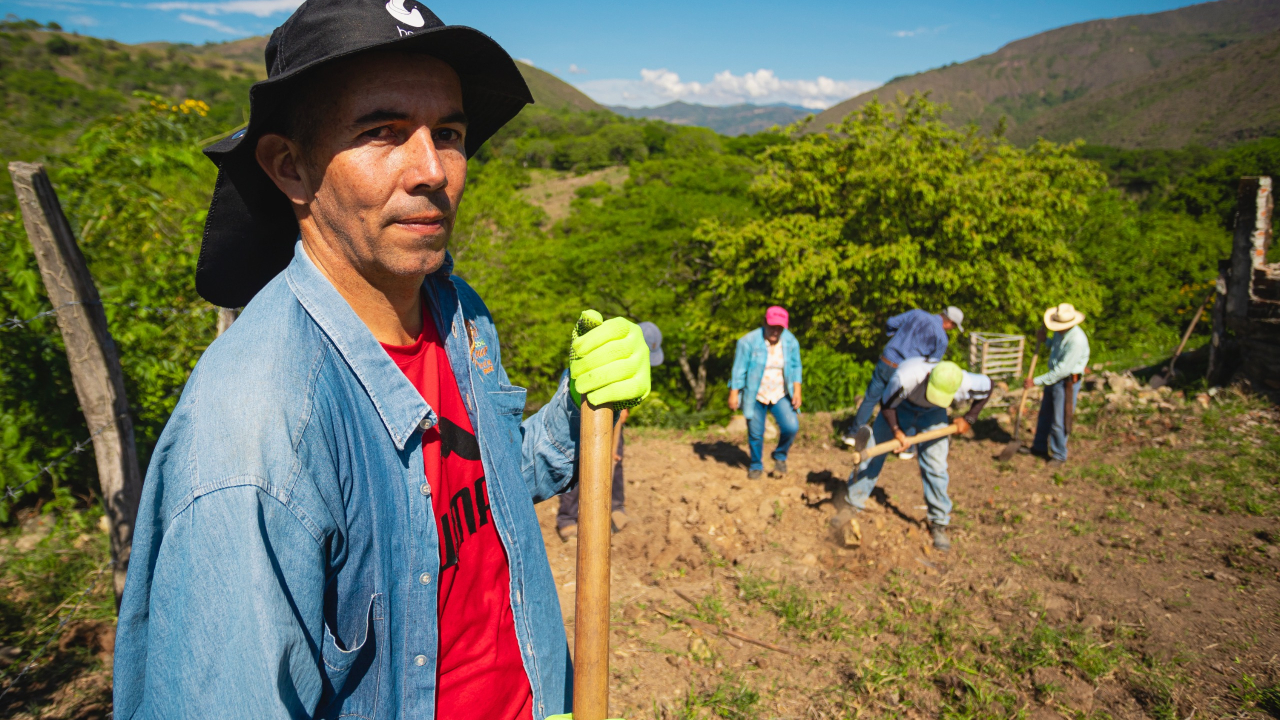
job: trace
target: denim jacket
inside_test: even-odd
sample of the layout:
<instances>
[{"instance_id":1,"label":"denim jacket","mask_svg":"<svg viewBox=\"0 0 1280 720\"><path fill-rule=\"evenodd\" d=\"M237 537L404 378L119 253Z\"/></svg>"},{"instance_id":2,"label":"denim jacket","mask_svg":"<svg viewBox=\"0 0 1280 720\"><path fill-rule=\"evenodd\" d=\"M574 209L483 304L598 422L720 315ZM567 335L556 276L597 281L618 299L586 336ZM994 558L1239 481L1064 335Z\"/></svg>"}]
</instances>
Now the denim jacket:
<instances>
[{"instance_id":1,"label":"denim jacket","mask_svg":"<svg viewBox=\"0 0 1280 720\"><path fill-rule=\"evenodd\" d=\"M265 287L199 361L156 447L145 482L119 620L114 669L115 718L353 718L435 718L439 550L433 502L424 474L420 431L438 422L435 414L336 290L297 244L292 264ZM474 290L451 273L450 258L442 269L425 279L424 288L481 448L493 519L509 559L511 608L537 719L571 709L571 675L564 623L533 504L563 491L573 478L578 421L564 381L550 403L523 422L526 390L511 385L501 363L498 338L490 316Z\"/></svg>"},{"instance_id":2,"label":"denim jacket","mask_svg":"<svg viewBox=\"0 0 1280 720\"><path fill-rule=\"evenodd\" d=\"M751 402L758 393L768 359L768 342L764 337L762 328L757 328L738 339L729 387L733 389L745 390L741 396L741 408L747 420L754 420L755 403ZM790 331L784 329L779 340L784 354L784 386L788 399L792 395L794 384L802 382L802 368L798 341Z\"/></svg>"}]
</instances>

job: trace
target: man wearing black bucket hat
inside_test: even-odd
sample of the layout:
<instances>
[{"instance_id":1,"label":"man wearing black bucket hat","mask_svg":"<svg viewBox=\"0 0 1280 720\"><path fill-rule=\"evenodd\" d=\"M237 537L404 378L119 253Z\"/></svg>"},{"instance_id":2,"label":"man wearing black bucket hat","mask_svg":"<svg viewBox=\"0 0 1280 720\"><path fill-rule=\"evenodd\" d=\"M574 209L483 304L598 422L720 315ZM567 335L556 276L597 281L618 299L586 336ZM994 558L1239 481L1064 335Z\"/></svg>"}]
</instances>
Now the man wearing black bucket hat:
<instances>
[{"instance_id":1,"label":"man wearing black bucket hat","mask_svg":"<svg viewBox=\"0 0 1280 720\"><path fill-rule=\"evenodd\" d=\"M574 475L578 419L573 394L596 403L633 401L648 392L648 352L638 326L616 318L573 339L574 363L549 404L523 420L525 392L507 379L493 322L477 294L455 274L447 246L466 180L467 159L532 98L507 52L477 30L445 24L415 0L308 0L273 34L266 51L268 79L252 88L249 126L206 151L219 169L197 270L197 291L218 306L247 306L235 324L201 357L155 450L147 475L119 619L114 672L116 718L543 718L568 710L572 691L564 626L533 503L565 490Z\"/></svg>"}]
</instances>

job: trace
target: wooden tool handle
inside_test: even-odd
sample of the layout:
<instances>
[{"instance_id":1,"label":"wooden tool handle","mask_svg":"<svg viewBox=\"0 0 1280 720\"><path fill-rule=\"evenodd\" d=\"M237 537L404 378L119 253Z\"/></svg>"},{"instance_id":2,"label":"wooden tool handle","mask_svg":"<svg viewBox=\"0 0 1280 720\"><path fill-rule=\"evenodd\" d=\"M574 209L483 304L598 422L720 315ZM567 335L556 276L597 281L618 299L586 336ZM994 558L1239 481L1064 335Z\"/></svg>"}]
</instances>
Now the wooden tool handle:
<instances>
[{"instance_id":1,"label":"wooden tool handle","mask_svg":"<svg viewBox=\"0 0 1280 720\"><path fill-rule=\"evenodd\" d=\"M1018 437L1021 425L1021 419L1024 412L1028 396L1029 390L1024 384L1017 412L1014 419L1014 440ZM1038 361L1039 349L1037 346L1037 352L1033 354L1032 361L1026 377L1033 377Z\"/></svg>"},{"instance_id":2,"label":"wooden tool handle","mask_svg":"<svg viewBox=\"0 0 1280 720\"><path fill-rule=\"evenodd\" d=\"M1178 346L1171 359L1168 369L1168 376L1172 379L1174 365L1182 353L1191 335L1208 304L1213 297L1212 293L1197 310L1192 320L1183 335Z\"/></svg>"},{"instance_id":3,"label":"wooden tool handle","mask_svg":"<svg viewBox=\"0 0 1280 720\"><path fill-rule=\"evenodd\" d=\"M610 597L611 486L614 448L611 444L613 437L613 412L609 407L597 408L584 400L581 406L580 453L580 477L576 590L573 713L575 720L606 720L608 711L608 656Z\"/></svg>"},{"instance_id":4,"label":"wooden tool handle","mask_svg":"<svg viewBox=\"0 0 1280 720\"><path fill-rule=\"evenodd\" d=\"M902 446L896 438L870 447L860 453L854 453L854 460L856 464L871 458L892 452L896 452L916 444L948 436L959 432L959 426L952 424L945 427L908 437L906 447Z\"/></svg>"}]
</instances>

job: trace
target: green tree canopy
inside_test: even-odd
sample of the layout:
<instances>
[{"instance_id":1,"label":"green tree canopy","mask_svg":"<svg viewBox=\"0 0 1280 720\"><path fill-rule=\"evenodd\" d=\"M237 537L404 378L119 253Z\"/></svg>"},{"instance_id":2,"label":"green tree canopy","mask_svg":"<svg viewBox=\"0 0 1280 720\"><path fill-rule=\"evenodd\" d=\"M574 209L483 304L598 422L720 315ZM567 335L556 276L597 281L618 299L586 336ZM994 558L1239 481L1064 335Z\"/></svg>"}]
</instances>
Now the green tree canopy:
<instances>
[{"instance_id":1,"label":"green tree canopy","mask_svg":"<svg viewBox=\"0 0 1280 720\"><path fill-rule=\"evenodd\" d=\"M763 153L764 169L751 191L764 216L736 227L710 218L697 235L712 244L716 269L710 279L711 289L738 311L720 317L708 330L726 344L745 325L754 324L765 304L778 303L788 307L805 339L871 358L879 351L884 320L912 307L962 306L976 329L1000 330L1029 329L1047 303L1069 301L1089 313L1098 307L1099 289L1082 269L1070 242L1088 214L1088 197L1106 185L1098 166L1075 157L1072 147L1042 141L1023 150L996 136L950 128L939 120L941 107L915 95L894 109L874 101L826 133L803 136L791 143L773 146Z\"/></svg>"}]
</instances>

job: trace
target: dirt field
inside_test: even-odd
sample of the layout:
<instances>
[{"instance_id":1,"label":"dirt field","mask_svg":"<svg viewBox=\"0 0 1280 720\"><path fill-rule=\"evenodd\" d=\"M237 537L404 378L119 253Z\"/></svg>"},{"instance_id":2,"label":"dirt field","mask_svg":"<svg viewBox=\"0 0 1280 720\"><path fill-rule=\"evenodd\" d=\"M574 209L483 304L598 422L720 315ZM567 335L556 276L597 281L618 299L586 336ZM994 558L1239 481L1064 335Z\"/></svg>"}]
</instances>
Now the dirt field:
<instances>
[{"instance_id":1,"label":"dirt field","mask_svg":"<svg viewBox=\"0 0 1280 720\"><path fill-rule=\"evenodd\" d=\"M630 526L615 536L612 715L619 717L817 718L822 717L1156 717L1280 716L1280 535L1275 411L1234 400L1207 410L1174 400L1166 406L1111 414L1085 411L1069 467L1055 474L1039 459L1022 454L1003 466L993 459L1008 437L990 420L952 447L953 552L941 556L927 543L919 475L914 461L888 461L872 513L861 522L862 546L843 548L826 524L850 466L849 453L833 447L828 416L810 416L786 477L747 481L745 442L713 432L700 438L646 430L630 433L626 466ZM557 539L554 500L539 509L571 636L575 545ZM717 635L706 622L791 651L791 655ZM1263 476L1218 478L1234 465ZM1229 507L1241 494L1256 503L1245 513ZM1119 433L1113 440L1095 434L1099 425ZM1171 450L1169 436L1192 449Z\"/></svg>"},{"instance_id":2,"label":"dirt field","mask_svg":"<svg viewBox=\"0 0 1280 720\"><path fill-rule=\"evenodd\" d=\"M1083 399L1069 466L1053 474L1039 459L1024 455L1005 465L993 459L1008 436L992 418L978 423L975 437L955 441L950 455L954 550L943 556L928 546L918 472L913 461L889 460L857 548L844 547L826 524L850 467L850 454L835 445L831 416L806 413L787 477L747 481L745 441L716 428L697 434L647 429L629 430L626 462L629 526L614 538L612 716L628 718L980 718L1131 718L1280 717L1280 415L1272 405L1226 392L1191 400L1134 391L1123 397L1098 391ZM0 703L0 715L18 718L106 718L110 711L110 623L80 613L18 693ZM575 546L554 534L554 499L538 507L563 609L573 612ZM44 548L53 564L93 546L83 533L54 548L34 521L0 543L6 558ZM103 618L109 618L110 596L97 588ZM717 626L770 647L719 635ZM71 592L50 590L50 608Z\"/></svg>"}]
</instances>

